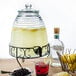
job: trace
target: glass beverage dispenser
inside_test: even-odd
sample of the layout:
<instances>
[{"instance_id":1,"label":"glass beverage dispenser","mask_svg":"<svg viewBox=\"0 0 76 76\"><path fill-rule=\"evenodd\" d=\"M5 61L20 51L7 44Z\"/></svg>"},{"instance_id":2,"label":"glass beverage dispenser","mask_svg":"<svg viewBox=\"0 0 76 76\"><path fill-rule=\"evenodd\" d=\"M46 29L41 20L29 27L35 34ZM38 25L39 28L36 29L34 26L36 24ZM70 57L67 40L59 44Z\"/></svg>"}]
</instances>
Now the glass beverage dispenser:
<instances>
[{"instance_id":1,"label":"glass beverage dispenser","mask_svg":"<svg viewBox=\"0 0 76 76\"><path fill-rule=\"evenodd\" d=\"M18 11L18 14L14 22L14 24L12 28L11 37L10 45L9 47L10 51L9 51L11 56L19 58L35 58L45 56L49 54L49 46L47 38L46 27L45 29L44 23L40 15L39 16L39 11L37 10L32 9L32 5L25 5L26 8Z\"/></svg>"}]
</instances>

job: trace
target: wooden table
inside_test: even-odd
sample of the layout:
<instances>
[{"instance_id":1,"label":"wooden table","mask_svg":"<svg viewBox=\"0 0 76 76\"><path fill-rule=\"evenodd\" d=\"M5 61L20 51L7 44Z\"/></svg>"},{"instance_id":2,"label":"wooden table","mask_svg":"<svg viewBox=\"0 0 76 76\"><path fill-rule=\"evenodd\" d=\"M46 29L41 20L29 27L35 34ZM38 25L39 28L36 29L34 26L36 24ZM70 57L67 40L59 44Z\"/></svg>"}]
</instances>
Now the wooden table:
<instances>
[{"instance_id":1,"label":"wooden table","mask_svg":"<svg viewBox=\"0 0 76 76\"><path fill-rule=\"evenodd\" d=\"M0 70L10 71L14 71L12 70L19 68L19 66L16 60L14 59L0 59ZM20 61L23 67L27 67L33 70L34 70L33 74L32 75L32 76L36 76L35 72L35 62L33 62L38 60L36 59L26 59L24 63L23 63L21 59ZM61 71L61 68L57 67L59 68L55 68L50 66L49 72L49 76L53 76L53 74L54 74ZM0 74L0 76L10 76L7 74Z\"/></svg>"}]
</instances>

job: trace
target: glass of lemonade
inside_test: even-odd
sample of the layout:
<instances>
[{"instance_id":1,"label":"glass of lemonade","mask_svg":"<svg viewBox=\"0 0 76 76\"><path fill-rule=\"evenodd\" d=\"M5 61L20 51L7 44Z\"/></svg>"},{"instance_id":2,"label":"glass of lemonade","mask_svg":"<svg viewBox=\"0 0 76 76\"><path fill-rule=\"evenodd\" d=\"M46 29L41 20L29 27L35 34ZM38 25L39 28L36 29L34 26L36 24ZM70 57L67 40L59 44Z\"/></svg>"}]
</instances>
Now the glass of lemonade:
<instances>
[{"instance_id":1,"label":"glass of lemonade","mask_svg":"<svg viewBox=\"0 0 76 76\"><path fill-rule=\"evenodd\" d=\"M16 18L14 22L14 26L12 28L11 38L10 45L10 54L15 57L30 58L38 57L40 56L44 56L48 54L49 48L47 37L47 34L46 29L44 25L43 21L40 15L39 16L39 11L37 10L33 10L31 7L31 5L26 5L26 8L22 10L18 11L19 13Z\"/></svg>"}]
</instances>

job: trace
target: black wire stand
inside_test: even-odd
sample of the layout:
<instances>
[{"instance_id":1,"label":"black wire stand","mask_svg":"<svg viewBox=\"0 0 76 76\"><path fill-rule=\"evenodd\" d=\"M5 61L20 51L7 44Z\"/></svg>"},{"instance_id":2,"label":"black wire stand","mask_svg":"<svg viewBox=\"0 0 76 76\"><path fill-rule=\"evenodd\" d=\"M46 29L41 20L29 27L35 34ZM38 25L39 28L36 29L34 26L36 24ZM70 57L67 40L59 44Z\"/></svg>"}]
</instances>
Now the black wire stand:
<instances>
[{"instance_id":1,"label":"black wire stand","mask_svg":"<svg viewBox=\"0 0 76 76\"><path fill-rule=\"evenodd\" d=\"M47 55L48 56L50 52L50 45L48 44L41 47L39 46L29 47L31 48L21 47L11 46L10 44L9 48L9 54L14 57L16 58L29 59L42 57ZM31 51L32 51L35 56L31 55ZM43 50L45 50L45 54L44 51Z\"/></svg>"},{"instance_id":2,"label":"black wire stand","mask_svg":"<svg viewBox=\"0 0 76 76\"><path fill-rule=\"evenodd\" d=\"M9 45L9 54L14 57L15 57L20 67L23 68L19 60L19 58L23 60L21 61L24 62L24 59L30 59L42 57L47 56L49 56L50 52L50 45L48 44L45 45L41 47L42 46L36 46L28 48L24 47L18 47ZM32 54L33 51L34 57ZM44 50L45 50L45 51L44 52ZM32 51L32 52L31 53L31 51Z\"/></svg>"}]
</instances>

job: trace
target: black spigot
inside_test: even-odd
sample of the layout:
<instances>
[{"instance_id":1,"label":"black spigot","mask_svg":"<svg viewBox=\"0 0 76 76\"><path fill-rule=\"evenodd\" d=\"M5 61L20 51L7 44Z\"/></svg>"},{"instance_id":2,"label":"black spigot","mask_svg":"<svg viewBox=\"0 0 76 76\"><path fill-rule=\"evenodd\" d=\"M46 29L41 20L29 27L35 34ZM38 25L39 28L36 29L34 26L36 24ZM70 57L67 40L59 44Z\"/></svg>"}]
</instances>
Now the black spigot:
<instances>
[{"instance_id":1,"label":"black spigot","mask_svg":"<svg viewBox=\"0 0 76 76\"><path fill-rule=\"evenodd\" d=\"M35 53L41 57L42 57L42 48L39 46L35 48L34 51Z\"/></svg>"}]
</instances>

